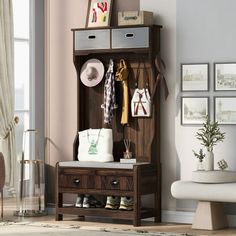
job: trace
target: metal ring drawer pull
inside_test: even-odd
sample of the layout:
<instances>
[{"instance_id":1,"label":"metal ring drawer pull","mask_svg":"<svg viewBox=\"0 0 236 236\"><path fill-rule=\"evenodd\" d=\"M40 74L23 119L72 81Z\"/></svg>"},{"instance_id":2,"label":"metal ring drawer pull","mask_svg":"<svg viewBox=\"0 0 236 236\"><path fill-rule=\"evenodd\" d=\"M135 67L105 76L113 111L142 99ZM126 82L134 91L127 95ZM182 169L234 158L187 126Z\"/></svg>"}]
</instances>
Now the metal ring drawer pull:
<instances>
[{"instance_id":1,"label":"metal ring drawer pull","mask_svg":"<svg viewBox=\"0 0 236 236\"><path fill-rule=\"evenodd\" d=\"M128 33L124 36L127 38L134 38L134 33Z\"/></svg>"},{"instance_id":2,"label":"metal ring drawer pull","mask_svg":"<svg viewBox=\"0 0 236 236\"><path fill-rule=\"evenodd\" d=\"M113 185L118 185L119 183L119 181L117 180L112 180L111 183Z\"/></svg>"},{"instance_id":3,"label":"metal ring drawer pull","mask_svg":"<svg viewBox=\"0 0 236 236\"><path fill-rule=\"evenodd\" d=\"M77 185L81 184L80 183L80 179L74 179L73 183Z\"/></svg>"},{"instance_id":4,"label":"metal ring drawer pull","mask_svg":"<svg viewBox=\"0 0 236 236\"><path fill-rule=\"evenodd\" d=\"M90 35L89 34L88 39L95 39L97 37L94 35Z\"/></svg>"}]
</instances>

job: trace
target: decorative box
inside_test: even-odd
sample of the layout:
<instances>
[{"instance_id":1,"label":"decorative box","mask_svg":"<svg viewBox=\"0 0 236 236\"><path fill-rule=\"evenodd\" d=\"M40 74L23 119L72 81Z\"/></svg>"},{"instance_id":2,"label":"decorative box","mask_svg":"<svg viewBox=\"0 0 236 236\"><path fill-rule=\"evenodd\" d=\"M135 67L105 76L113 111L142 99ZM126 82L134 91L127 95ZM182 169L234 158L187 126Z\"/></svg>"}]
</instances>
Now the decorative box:
<instances>
[{"instance_id":1,"label":"decorative box","mask_svg":"<svg viewBox=\"0 0 236 236\"><path fill-rule=\"evenodd\" d=\"M152 25L153 23L153 12L145 11L124 11L122 12L118 12L118 24L119 26L124 25Z\"/></svg>"}]
</instances>

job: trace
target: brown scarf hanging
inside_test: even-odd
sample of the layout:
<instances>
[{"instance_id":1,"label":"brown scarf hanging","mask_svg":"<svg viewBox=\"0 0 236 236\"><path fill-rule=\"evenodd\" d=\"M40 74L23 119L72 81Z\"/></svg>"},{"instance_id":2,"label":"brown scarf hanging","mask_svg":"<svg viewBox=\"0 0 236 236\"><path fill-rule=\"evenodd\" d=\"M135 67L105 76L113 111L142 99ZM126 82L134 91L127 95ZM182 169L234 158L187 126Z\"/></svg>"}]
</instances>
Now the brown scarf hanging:
<instances>
[{"instance_id":1,"label":"brown scarf hanging","mask_svg":"<svg viewBox=\"0 0 236 236\"><path fill-rule=\"evenodd\" d=\"M166 68L164 61L161 59L159 55L157 55L155 59L155 64L157 71L157 76L152 95L152 102L156 91L156 89L160 81L162 83L164 87L165 98L166 100L169 94L169 92L165 77L164 76L162 71Z\"/></svg>"}]
</instances>

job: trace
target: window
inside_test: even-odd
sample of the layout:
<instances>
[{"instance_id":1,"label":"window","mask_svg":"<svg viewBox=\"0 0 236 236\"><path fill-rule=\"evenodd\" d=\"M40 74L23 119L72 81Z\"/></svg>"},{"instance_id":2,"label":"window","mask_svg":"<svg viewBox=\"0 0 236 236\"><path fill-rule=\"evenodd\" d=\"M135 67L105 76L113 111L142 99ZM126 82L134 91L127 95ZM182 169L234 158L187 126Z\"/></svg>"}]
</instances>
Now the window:
<instances>
[{"instance_id":1,"label":"window","mask_svg":"<svg viewBox=\"0 0 236 236\"><path fill-rule=\"evenodd\" d=\"M20 122L16 127L16 147L18 156L22 153L23 131L32 126L33 120L32 108L33 94L32 92L33 76L31 68L32 64L31 62L32 56L31 49L32 41L32 37L30 29L31 21L31 8L32 0L13 0L14 31L14 41L15 59L14 63L15 89L15 114L20 118Z\"/></svg>"},{"instance_id":2,"label":"window","mask_svg":"<svg viewBox=\"0 0 236 236\"><path fill-rule=\"evenodd\" d=\"M14 169L15 173L15 187L18 188L20 173L20 165L19 167L23 146L23 139L24 131L28 129L37 127L37 131L39 132L42 145L39 151L43 159L44 149L44 105L43 107L44 101L43 99L44 95L44 79L44 53L42 53L44 46L44 0L12 0L13 7L14 33L14 66L15 88L15 115L20 118L19 123L15 126L17 161ZM35 136L27 134L24 147L25 147L25 159L27 159L35 154ZM14 191L5 191L4 197L15 197ZM31 177L26 170L30 170L29 165L25 167L25 172L24 179L27 180ZM37 89L35 92L35 81L37 81ZM39 106L35 109L36 101ZM37 32L37 38L35 35ZM37 61L37 66L35 62L35 61Z\"/></svg>"}]
</instances>

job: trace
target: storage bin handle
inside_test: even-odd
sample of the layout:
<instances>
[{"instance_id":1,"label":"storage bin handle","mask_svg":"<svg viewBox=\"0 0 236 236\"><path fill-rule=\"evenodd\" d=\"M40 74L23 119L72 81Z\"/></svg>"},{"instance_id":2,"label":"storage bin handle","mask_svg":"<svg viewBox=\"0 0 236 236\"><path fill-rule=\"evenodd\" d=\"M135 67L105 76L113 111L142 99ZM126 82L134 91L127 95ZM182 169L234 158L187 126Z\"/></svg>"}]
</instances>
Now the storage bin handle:
<instances>
[{"instance_id":1,"label":"storage bin handle","mask_svg":"<svg viewBox=\"0 0 236 236\"><path fill-rule=\"evenodd\" d=\"M124 36L127 38L134 38L134 33L128 33Z\"/></svg>"},{"instance_id":2,"label":"storage bin handle","mask_svg":"<svg viewBox=\"0 0 236 236\"><path fill-rule=\"evenodd\" d=\"M129 16L131 17L126 16L125 18L124 16L124 20L137 20L138 17L136 16Z\"/></svg>"},{"instance_id":3,"label":"storage bin handle","mask_svg":"<svg viewBox=\"0 0 236 236\"><path fill-rule=\"evenodd\" d=\"M89 34L88 39L95 39L97 37L94 35L90 35Z\"/></svg>"}]
</instances>

